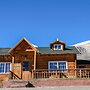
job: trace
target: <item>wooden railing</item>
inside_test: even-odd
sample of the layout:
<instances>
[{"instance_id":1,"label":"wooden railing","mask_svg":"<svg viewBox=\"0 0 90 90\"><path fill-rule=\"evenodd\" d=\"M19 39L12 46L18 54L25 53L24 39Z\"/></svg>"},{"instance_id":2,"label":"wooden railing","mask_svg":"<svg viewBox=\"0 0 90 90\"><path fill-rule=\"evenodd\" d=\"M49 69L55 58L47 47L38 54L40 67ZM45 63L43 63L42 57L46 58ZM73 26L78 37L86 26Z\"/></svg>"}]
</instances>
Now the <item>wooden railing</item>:
<instances>
[{"instance_id":1,"label":"wooden railing","mask_svg":"<svg viewBox=\"0 0 90 90\"><path fill-rule=\"evenodd\" d=\"M22 79L20 77L11 71L10 72L10 77L8 78L13 79Z\"/></svg>"},{"instance_id":2,"label":"wooden railing","mask_svg":"<svg viewBox=\"0 0 90 90\"><path fill-rule=\"evenodd\" d=\"M90 69L68 69L63 72L59 70L54 70L50 71L46 69L39 69L35 70L32 70L32 78L34 79L38 79L51 78L90 78Z\"/></svg>"}]
</instances>

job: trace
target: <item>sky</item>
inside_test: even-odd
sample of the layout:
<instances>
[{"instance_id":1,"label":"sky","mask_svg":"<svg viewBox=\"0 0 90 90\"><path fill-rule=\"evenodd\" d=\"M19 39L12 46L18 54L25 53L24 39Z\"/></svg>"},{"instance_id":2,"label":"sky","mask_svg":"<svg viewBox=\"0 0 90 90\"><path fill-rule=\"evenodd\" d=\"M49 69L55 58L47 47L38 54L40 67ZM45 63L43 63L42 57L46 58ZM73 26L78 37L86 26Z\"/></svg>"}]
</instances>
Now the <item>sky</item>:
<instances>
[{"instance_id":1,"label":"sky","mask_svg":"<svg viewBox=\"0 0 90 90\"><path fill-rule=\"evenodd\" d=\"M32 43L38 46L49 46L49 44L57 39L57 38L63 41L68 45L72 45L77 43L85 41L90 40L90 0L0 0L0 48L3 47L13 47L16 43L20 42L18 41L24 37L25 37Z\"/></svg>"}]
</instances>

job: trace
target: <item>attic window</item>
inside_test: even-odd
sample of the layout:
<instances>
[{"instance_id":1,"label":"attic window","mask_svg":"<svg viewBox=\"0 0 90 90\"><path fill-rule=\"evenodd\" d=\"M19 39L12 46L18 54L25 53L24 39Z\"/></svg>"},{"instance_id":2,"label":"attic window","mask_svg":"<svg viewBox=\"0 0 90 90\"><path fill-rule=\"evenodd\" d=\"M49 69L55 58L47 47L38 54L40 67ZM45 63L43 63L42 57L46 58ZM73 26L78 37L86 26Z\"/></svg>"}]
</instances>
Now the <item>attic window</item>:
<instances>
[{"instance_id":1,"label":"attic window","mask_svg":"<svg viewBox=\"0 0 90 90\"><path fill-rule=\"evenodd\" d=\"M54 48L53 46L54 50L62 50L62 45L60 44L54 44Z\"/></svg>"}]
</instances>

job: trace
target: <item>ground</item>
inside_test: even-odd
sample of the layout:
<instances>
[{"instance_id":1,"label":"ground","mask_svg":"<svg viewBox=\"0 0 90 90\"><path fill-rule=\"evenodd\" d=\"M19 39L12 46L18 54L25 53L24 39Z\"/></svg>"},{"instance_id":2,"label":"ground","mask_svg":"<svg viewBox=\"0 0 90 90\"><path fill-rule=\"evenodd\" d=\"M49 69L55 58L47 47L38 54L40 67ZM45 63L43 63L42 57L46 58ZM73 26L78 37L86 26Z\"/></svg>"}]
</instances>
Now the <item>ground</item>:
<instances>
[{"instance_id":1,"label":"ground","mask_svg":"<svg viewBox=\"0 0 90 90\"><path fill-rule=\"evenodd\" d=\"M59 87L41 87L29 88L1 88L0 90L90 90L90 86L76 86L78 87L74 86L63 86Z\"/></svg>"}]
</instances>

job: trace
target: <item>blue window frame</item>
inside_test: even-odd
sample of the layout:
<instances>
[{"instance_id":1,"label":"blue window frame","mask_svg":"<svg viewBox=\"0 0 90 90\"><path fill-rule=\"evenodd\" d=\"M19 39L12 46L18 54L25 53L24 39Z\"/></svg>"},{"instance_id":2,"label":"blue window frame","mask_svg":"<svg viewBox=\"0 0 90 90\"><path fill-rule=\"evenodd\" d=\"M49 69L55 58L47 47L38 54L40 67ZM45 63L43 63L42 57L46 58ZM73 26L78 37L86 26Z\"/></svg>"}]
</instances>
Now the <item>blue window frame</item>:
<instances>
[{"instance_id":1,"label":"blue window frame","mask_svg":"<svg viewBox=\"0 0 90 90\"><path fill-rule=\"evenodd\" d=\"M0 73L9 73L10 69L10 63L9 62L5 62L4 64L4 62L0 62Z\"/></svg>"},{"instance_id":2,"label":"blue window frame","mask_svg":"<svg viewBox=\"0 0 90 90\"><path fill-rule=\"evenodd\" d=\"M49 71L55 70L59 70L63 72L67 69L67 62L65 61L51 61L48 63L48 67Z\"/></svg>"}]
</instances>

